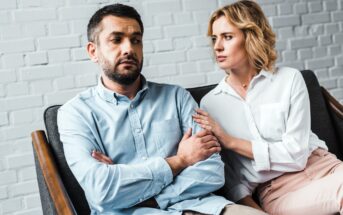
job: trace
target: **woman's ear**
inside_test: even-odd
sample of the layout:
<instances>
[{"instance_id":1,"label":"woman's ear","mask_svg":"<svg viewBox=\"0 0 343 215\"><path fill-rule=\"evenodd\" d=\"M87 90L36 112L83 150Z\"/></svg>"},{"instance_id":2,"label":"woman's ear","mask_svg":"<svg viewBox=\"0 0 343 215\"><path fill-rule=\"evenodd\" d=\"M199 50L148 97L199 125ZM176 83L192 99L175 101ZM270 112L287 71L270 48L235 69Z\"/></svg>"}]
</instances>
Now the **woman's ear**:
<instances>
[{"instance_id":1,"label":"woman's ear","mask_svg":"<svg viewBox=\"0 0 343 215\"><path fill-rule=\"evenodd\" d=\"M86 48L89 56L91 60L95 63L99 62L98 61L97 52L97 48L98 48L96 44L93 42L88 42Z\"/></svg>"}]
</instances>

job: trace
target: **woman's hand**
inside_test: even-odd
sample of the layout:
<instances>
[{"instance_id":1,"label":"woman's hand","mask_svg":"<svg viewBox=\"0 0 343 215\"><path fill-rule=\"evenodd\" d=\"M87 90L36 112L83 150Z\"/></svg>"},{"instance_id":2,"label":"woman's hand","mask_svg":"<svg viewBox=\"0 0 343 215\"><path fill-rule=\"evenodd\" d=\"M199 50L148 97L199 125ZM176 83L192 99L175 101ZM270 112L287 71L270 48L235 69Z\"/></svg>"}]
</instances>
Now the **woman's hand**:
<instances>
[{"instance_id":1,"label":"woman's hand","mask_svg":"<svg viewBox=\"0 0 343 215\"><path fill-rule=\"evenodd\" d=\"M219 140L225 135L225 132L219 124L212 118L210 116L206 111L200 109L196 109L196 114L193 114L192 116L195 122L199 124L202 129L212 132Z\"/></svg>"}]
</instances>

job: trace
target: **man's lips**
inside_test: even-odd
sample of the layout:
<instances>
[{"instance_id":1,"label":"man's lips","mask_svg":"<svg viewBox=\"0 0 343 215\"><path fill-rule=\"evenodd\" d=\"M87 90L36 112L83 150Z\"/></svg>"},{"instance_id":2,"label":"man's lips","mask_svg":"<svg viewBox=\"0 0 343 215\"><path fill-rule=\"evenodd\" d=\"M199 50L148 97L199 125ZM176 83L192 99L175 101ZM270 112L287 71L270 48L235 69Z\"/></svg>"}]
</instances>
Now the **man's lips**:
<instances>
[{"instance_id":1,"label":"man's lips","mask_svg":"<svg viewBox=\"0 0 343 215\"><path fill-rule=\"evenodd\" d=\"M225 61L226 57L227 56L217 56L216 58L218 62L221 62Z\"/></svg>"},{"instance_id":2,"label":"man's lips","mask_svg":"<svg viewBox=\"0 0 343 215\"><path fill-rule=\"evenodd\" d=\"M119 64L134 65L136 66L137 64L138 63L134 60L122 60L122 62L121 60Z\"/></svg>"}]
</instances>

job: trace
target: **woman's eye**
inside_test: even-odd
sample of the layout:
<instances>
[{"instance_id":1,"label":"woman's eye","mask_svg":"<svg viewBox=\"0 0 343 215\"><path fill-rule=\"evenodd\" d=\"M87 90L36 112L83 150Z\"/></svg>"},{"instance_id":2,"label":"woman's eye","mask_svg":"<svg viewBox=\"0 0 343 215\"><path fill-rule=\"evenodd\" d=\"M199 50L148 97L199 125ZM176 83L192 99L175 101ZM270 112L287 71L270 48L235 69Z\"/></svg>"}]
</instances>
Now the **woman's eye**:
<instances>
[{"instance_id":1,"label":"woman's eye","mask_svg":"<svg viewBox=\"0 0 343 215\"><path fill-rule=\"evenodd\" d=\"M225 38L225 40L231 40L233 37L231 35L227 35L223 38Z\"/></svg>"},{"instance_id":2,"label":"woman's eye","mask_svg":"<svg viewBox=\"0 0 343 215\"><path fill-rule=\"evenodd\" d=\"M212 44L215 44L216 40L216 38L214 37L211 38Z\"/></svg>"}]
</instances>

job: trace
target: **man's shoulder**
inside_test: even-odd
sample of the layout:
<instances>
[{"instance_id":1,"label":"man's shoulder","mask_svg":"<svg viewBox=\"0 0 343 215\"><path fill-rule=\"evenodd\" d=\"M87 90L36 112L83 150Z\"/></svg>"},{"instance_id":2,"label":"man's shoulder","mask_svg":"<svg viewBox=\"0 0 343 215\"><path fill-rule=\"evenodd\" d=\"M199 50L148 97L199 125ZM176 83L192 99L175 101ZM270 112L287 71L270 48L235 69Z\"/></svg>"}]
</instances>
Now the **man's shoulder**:
<instances>
[{"instance_id":1,"label":"man's shoulder","mask_svg":"<svg viewBox=\"0 0 343 215\"><path fill-rule=\"evenodd\" d=\"M61 106L60 110L71 111L79 111L85 107L88 101L89 100L93 99L95 95L95 87L92 87L80 92L78 94Z\"/></svg>"},{"instance_id":2,"label":"man's shoulder","mask_svg":"<svg viewBox=\"0 0 343 215\"><path fill-rule=\"evenodd\" d=\"M172 94L175 93L180 93L189 92L186 89L178 85L172 84L160 83L152 82L148 81L148 85L151 90L155 92L162 93Z\"/></svg>"}]
</instances>

